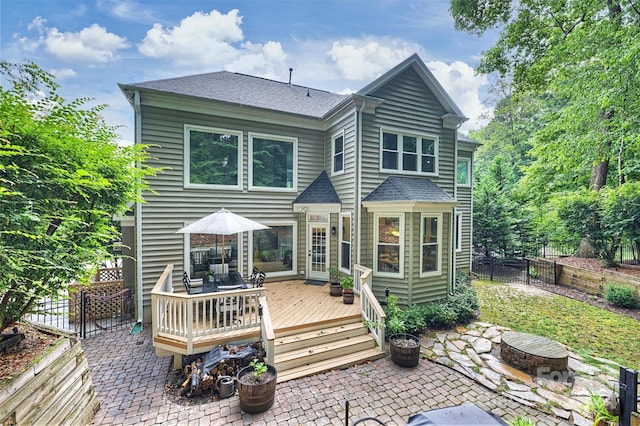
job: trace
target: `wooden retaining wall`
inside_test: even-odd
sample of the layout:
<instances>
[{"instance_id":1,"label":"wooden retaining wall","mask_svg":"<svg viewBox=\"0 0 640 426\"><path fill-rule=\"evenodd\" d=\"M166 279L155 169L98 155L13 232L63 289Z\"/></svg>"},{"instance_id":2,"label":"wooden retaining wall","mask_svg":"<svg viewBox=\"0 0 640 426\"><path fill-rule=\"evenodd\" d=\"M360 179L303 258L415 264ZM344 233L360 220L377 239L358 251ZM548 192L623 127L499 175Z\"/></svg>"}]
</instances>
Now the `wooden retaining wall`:
<instances>
[{"instance_id":1,"label":"wooden retaining wall","mask_svg":"<svg viewBox=\"0 0 640 426\"><path fill-rule=\"evenodd\" d=\"M587 293L602 296L606 287L612 284L625 285L636 289L640 293L640 279L632 276L626 275L616 271L606 270L602 272L597 272L566 265L556 264L559 268L558 280L557 284L583 291Z\"/></svg>"},{"instance_id":2,"label":"wooden retaining wall","mask_svg":"<svg viewBox=\"0 0 640 426\"><path fill-rule=\"evenodd\" d=\"M89 367L79 340L74 336L62 336L45 355L21 375L13 379L0 390L0 425L29 425L33 424L52 425L84 425L90 423L99 406L92 382Z\"/></svg>"}]
</instances>

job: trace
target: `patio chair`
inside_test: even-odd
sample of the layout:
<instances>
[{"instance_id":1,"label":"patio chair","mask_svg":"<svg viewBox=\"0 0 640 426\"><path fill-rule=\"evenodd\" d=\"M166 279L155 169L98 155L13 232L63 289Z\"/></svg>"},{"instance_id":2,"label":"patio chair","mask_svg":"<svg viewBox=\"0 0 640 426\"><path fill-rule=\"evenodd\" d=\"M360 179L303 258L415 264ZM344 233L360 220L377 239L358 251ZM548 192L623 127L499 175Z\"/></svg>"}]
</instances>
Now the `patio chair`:
<instances>
[{"instance_id":1,"label":"patio chair","mask_svg":"<svg viewBox=\"0 0 640 426\"><path fill-rule=\"evenodd\" d=\"M255 287L262 287L264 286L264 282L266 278L266 274L263 272L258 272L257 277L253 283L251 284Z\"/></svg>"},{"instance_id":2,"label":"patio chair","mask_svg":"<svg viewBox=\"0 0 640 426\"><path fill-rule=\"evenodd\" d=\"M228 319L235 315L242 316L244 308L244 297L235 296L233 297L228 297L222 302L221 300L219 307L219 313L222 315L227 315ZM235 285L233 286L222 286L218 287L218 291L230 291L243 289L243 285Z\"/></svg>"},{"instance_id":3,"label":"patio chair","mask_svg":"<svg viewBox=\"0 0 640 426\"><path fill-rule=\"evenodd\" d=\"M251 283L251 285L255 287L255 283L258 276L259 270L257 267L254 267L252 272L248 278L247 277L247 281Z\"/></svg>"},{"instance_id":4,"label":"patio chair","mask_svg":"<svg viewBox=\"0 0 640 426\"><path fill-rule=\"evenodd\" d=\"M188 274L187 271L184 271L183 276L183 283L188 294L198 293L202 292L203 289L202 284L202 279L192 280L190 279ZM194 289L193 284L200 284L200 287L195 287Z\"/></svg>"}]
</instances>

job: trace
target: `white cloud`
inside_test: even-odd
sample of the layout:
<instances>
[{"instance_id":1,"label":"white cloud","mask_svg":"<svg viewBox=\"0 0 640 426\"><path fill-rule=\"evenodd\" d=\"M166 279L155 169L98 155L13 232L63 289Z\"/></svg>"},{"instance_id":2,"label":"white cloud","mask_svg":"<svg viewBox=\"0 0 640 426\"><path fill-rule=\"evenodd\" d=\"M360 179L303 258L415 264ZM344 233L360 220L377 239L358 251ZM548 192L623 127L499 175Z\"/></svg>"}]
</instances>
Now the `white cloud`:
<instances>
[{"instance_id":1,"label":"white cloud","mask_svg":"<svg viewBox=\"0 0 640 426\"><path fill-rule=\"evenodd\" d=\"M480 96L480 89L489 83L485 75L476 75L474 69L466 63L460 61L456 61L450 64L439 61L432 61L427 63L428 67L456 104L469 119L468 121L463 124L461 130L466 131L480 128L485 124L482 116L487 114L489 110L482 103Z\"/></svg>"},{"instance_id":2,"label":"white cloud","mask_svg":"<svg viewBox=\"0 0 640 426\"><path fill-rule=\"evenodd\" d=\"M360 40L354 39L334 41L330 49L327 53L337 66L337 71L341 77L350 80L373 80L414 53L421 49L418 45L401 40L381 38L377 39L371 38L366 38Z\"/></svg>"},{"instance_id":3,"label":"white cloud","mask_svg":"<svg viewBox=\"0 0 640 426\"><path fill-rule=\"evenodd\" d=\"M76 76L76 72L73 69L69 68L63 68L61 69L51 69L50 72L52 74L56 77L56 80L61 80L69 78L72 78Z\"/></svg>"},{"instance_id":4,"label":"white cloud","mask_svg":"<svg viewBox=\"0 0 640 426\"><path fill-rule=\"evenodd\" d=\"M20 39L21 44L28 50L32 51L42 48L47 52L58 59L69 62L79 62L90 65L109 63L117 58L117 51L129 47L125 38L109 32L98 24L93 24L77 32L60 32L56 27L46 27L47 20L38 16L29 24L28 29L39 31L39 38L35 41L25 37Z\"/></svg>"},{"instance_id":5,"label":"white cloud","mask_svg":"<svg viewBox=\"0 0 640 426\"><path fill-rule=\"evenodd\" d=\"M158 19L156 10L154 9L152 5L146 6L134 1L108 0L103 1L98 1L98 5L101 9L123 21L147 23L157 21Z\"/></svg>"}]
</instances>

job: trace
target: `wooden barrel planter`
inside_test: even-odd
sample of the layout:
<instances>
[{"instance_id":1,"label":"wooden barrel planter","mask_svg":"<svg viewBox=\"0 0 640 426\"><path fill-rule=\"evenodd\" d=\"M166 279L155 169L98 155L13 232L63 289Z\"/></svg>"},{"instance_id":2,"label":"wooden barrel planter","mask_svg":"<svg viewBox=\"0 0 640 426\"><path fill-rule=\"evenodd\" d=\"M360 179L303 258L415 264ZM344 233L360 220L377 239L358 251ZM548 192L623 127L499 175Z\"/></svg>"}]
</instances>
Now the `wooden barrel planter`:
<instances>
[{"instance_id":1,"label":"wooden barrel planter","mask_svg":"<svg viewBox=\"0 0 640 426\"><path fill-rule=\"evenodd\" d=\"M237 373L237 386L241 410L250 414L255 414L263 412L269 409L274 404L277 378L277 371L275 367L271 365L267 365L267 370L261 382L256 382L253 376L253 367L249 366L242 369Z\"/></svg>"},{"instance_id":2,"label":"wooden barrel planter","mask_svg":"<svg viewBox=\"0 0 640 426\"><path fill-rule=\"evenodd\" d=\"M341 283L337 283L331 282L330 285L330 296L335 297L343 296L342 295L342 288L340 284Z\"/></svg>"},{"instance_id":3,"label":"wooden barrel planter","mask_svg":"<svg viewBox=\"0 0 640 426\"><path fill-rule=\"evenodd\" d=\"M389 339L391 358L393 362L402 367L414 367L418 365L421 346L419 338L413 335L404 333L399 333L390 336Z\"/></svg>"}]
</instances>

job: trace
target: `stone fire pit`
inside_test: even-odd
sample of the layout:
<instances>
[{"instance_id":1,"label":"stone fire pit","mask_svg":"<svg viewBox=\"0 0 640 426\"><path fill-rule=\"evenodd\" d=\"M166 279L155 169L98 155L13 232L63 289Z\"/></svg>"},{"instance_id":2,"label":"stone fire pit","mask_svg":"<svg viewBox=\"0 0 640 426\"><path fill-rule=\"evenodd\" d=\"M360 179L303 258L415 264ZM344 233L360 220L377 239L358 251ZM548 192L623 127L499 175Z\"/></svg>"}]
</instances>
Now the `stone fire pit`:
<instances>
[{"instance_id":1,"label":"stone fire pit","mask_svg":"<svg viewBox=\"0 0 640 426\"><path fill-rule=\"evenodd\" d=\"M517 332L504 332L501 338L501 358L510 365L534 375L564 373L568 371L568 358L569 354L565 347L556 342L543 337L530 334Z\"/></svg>"}]
</instances>

